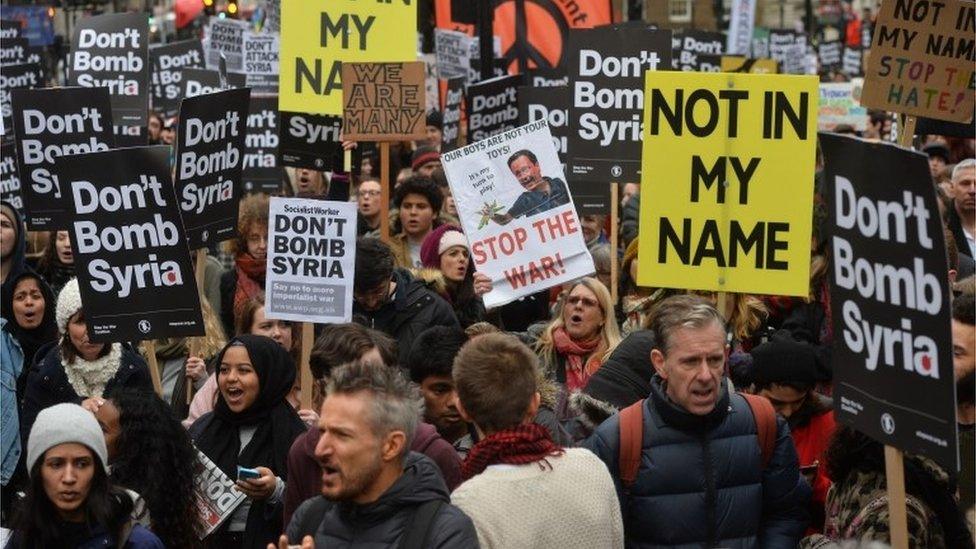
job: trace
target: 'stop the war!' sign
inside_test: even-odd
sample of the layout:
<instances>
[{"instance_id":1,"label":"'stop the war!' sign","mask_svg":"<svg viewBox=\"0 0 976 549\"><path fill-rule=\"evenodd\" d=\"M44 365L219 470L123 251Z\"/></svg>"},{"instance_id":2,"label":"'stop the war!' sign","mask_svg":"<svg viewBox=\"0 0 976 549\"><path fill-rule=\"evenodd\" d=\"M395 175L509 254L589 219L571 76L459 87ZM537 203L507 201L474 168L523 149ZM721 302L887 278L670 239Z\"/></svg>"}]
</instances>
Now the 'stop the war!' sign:
<instances>
[{"instance_id":1,"label":"'stop the war!' sign","mask_svg":"<svg viewBox=\"0 0 976 549\"><path fill-rule=\"evenodd\" d=\"M397 0L364 2L353 0L283 0L281 6L281 40L279 90L279 110L317 114L342 115L341 62L398 62L415 60L417 47L415 33L403 31L403 23L416 20L417 1L409 0Z\"/></svg>"},{"instance_id":2,"label":"'stop the war!' sign","mask_svg":"<svg viewBox=\"0 0 976 549\"><path fill-rule=\"evenodd\" d=\"M976 59L973 36L976 31L976 3L968 0L889 0L882 3L879 12L871 52L865 72L865 83L861 99L864 106L907 114L957 122L968 122L974 118L974 82Z\"/></svg>"},{"instance_id":3,"label":"'stop the war!' sign","mask_svg":"<svg viewBox=\"0 0 976 549\"><path fill-rule=\"evenodd\" d=\"M342 70L344 109L343 133L345 139L360 141L384 141L424 139L426 124L425 109L425 69L423 61L403 63L343 63Z\"/></svg>"}]
</instances>

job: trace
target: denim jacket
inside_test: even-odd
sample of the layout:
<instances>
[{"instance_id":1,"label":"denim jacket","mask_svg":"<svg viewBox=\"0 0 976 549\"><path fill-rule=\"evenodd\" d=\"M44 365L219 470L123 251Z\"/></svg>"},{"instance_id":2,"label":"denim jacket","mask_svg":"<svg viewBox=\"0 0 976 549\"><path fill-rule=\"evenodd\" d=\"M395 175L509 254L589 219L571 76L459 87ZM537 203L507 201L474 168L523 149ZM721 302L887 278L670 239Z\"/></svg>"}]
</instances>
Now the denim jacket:
<instances>
[{"instance_id":1,"label":"denim jacket","mask_svg":"<svg viewBox=\"0 0 976 549\"><path fill-rule=\"evenodd\" d=\"M0 456L2 456L2 468L0 468L0 484L6 486L10 480L17 465L21 452L20 430L18 412L17 380L23 368L23 353L18 343L4 328L7 320L0 317L0 391L0 438Z\"/></svg>"}]
</instances>

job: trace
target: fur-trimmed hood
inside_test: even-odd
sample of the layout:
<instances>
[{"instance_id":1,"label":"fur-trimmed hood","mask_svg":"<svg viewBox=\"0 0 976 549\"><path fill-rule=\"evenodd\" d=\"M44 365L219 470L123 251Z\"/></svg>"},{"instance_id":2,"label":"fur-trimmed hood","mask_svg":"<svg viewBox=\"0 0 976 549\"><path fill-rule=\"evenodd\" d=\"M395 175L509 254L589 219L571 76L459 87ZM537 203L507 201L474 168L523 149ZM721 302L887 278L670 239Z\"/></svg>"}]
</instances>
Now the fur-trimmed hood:
<instances>
[{"instance_id":1,"label":"fur-trimmed hood","mask_svg":"<svg viewBox=\"0 0 976 549\"><path fill-rule=\"evenodd\" d=\"M569 398L569 403L570 415L576 417L587 434L593 431L598 426L613 415L619 411L615 406L605 401L600 400L582 391L574 391Z\"/></svg>"},{"instance_id":2,"label":"fur-trimmed hood","mask_svg":"<svg viewBox=\"0 0 976 549\"><path fill-rule=\"evenodd\" d=\"M439 269L431 268L413 268L408 270L413 277L425 283L428 288L446 299L448 295L447 282L443 274Z\"/></svg>"}]
</instances>

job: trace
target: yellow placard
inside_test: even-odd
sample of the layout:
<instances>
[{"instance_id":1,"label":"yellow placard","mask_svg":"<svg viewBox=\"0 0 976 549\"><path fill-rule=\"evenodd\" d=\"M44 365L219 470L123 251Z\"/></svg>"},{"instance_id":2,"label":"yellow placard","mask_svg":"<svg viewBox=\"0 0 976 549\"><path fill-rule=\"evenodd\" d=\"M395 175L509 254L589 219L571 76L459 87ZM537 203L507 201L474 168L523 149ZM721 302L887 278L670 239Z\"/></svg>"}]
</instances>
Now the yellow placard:
<instances>
[{"instance_id":1,"label":"yellow placard","mask_svg":"<svg viewBox=\"0 0 976 549\"><path fill-rule=\"evenodd\" d=\"M647 71L645 78L640 224L637 280L640 286L798 296L808 295L818 98L818 79L814 76L772 75Z\"/></svg>"},{"instance_id":2,"label":"yellow placard","mask_svg":"<svg viewBox=\"0 0 976 549\"><path fill-rule=\"evenodd\" d=\"M416 60L416 34L411 26L416 19L416 0L392 0L388 2L345 0L282 0L281 11L280 74L279 79L279 110L284 111L336 115L342 115L341 62L399 62Z\"/></svg>"}]
</instances>

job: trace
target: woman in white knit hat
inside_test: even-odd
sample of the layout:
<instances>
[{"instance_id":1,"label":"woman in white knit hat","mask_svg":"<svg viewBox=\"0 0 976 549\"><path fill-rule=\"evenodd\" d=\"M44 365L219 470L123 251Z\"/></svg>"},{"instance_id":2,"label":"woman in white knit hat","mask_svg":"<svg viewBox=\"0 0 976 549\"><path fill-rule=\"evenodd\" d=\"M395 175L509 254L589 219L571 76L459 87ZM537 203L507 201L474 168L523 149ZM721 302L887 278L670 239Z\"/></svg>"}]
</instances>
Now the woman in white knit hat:
<instances>
[{"instance_id":1,"label":"woman in white knit hat","mask_svg":"<svg viewBox=\"0 0 976 549\"><path fill-rule=\"evenodd\" d=\"M127 549L152 549L165 547L156 536L132 519L134 503L128 492L111 484L107 474L107 450L99 424L91 413L76 404L63 403L44 409L39 413L28 438L26 463L31 479L24 502L20 506L13 535L7 549L36 548L119 547Z\"/></svg>"},{"instance_id":2,"label":"woman in white knit hat","mask_svg":"<svg viewBox=\"0 0 976 549\"><path fill-rule=\"evenodd\" d=\"M103 395L109 390L117 387L138 388L148 391L153 390L148 368L142 358L127 345L116 343L94 343L89 340L77 279L72 279L64 287L58 297L56 311L56 319L60 335L58 341L41 348L37 356L43 356L29 375L25 386L21 425L21 433L26 437L39 411L52 405L67 402L80 404L94 413L103 402Z\"/></svg>"}]
</instances>

